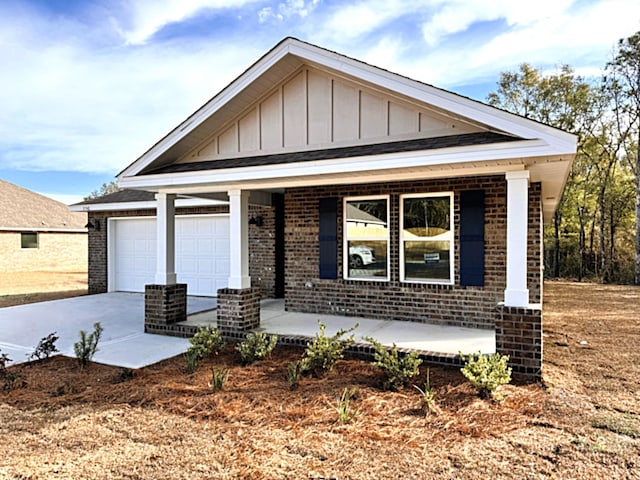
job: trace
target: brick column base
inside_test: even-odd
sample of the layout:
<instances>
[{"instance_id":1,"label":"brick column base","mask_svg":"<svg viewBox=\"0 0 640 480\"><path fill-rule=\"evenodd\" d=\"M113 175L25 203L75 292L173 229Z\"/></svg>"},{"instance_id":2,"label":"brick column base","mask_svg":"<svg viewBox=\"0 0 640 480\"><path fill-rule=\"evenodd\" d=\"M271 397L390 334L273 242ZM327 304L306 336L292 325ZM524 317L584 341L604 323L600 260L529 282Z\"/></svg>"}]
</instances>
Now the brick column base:
<instances>
[{"instance_id":1,"label":"brick column base","mask_svg":"<svg viewBox=\"0 0 640 480\"><path fill-rule=\"evenodd\" d=\"M248 289L234 289L224 288L217 291L217 324L222 333L244 332L253 329L258 328L260 324L260 293L259 289L250 288Z\"/></svg>"},{"instance_id":2,"label":"brick column base","mask_svg":"<svg viewBox=\"0 0 640 480\"><path fill-rule=\"evenodd\" d=\"M178 322L186 321L187 315L187 284L176 284L172 285L145 285L145 333L170 334L170 326Z\"/></svg>"},{"instance_id":3,"label":"brick column base","mask_svg":"<svg viewBox=\"0 0 640 480\"><path fill-rule=\"evenodd\" d=\"M509 364L512 368L513 372L535 381L541 380L542 374L543 341L542 336L542 310L537 308L508 307L503 305L498 305L495 328L496 336L496 352L510 356Z\"/></svg>"}]
</instances>

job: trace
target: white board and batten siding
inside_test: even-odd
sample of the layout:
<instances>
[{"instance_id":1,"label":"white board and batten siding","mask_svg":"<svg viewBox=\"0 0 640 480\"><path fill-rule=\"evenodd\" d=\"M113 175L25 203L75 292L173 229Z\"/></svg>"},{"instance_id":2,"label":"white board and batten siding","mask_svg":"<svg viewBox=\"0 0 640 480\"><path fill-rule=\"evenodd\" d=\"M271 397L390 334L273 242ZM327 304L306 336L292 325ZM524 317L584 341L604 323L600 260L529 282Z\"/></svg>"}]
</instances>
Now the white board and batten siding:
<instances>
[{"instance_id":1,"label":"white board and batten siding","mask_svg":"<svg viewBox=\"0 0 640 480\"><path fill-rule=\"evenodd\" d=\"M203 161L227 158L339 147L363 144L453 135L484 131L486 127L458 118L452 118L425 105L421 105L330 73L305 66L261 98L184 157L179 159L178 163Z\"/></svg>"},{"instance_id":2,"label":"white board and batten siding","mask_svg":"<svg viewBox=\"0 0 640 480\"><path fill-rule=\"evenodd\" d=\"M229 275L229 215L201 215L197 216L176 216L176 267L177 281L188 285L188 295L215 296L219 288L226 288ZM109 277L109 291L143 292L145 285L154 283L156 270L156 217L136 217L134 218L114 218L109 220L109 244L108 249Z\"/></svg>"}]
</instances>

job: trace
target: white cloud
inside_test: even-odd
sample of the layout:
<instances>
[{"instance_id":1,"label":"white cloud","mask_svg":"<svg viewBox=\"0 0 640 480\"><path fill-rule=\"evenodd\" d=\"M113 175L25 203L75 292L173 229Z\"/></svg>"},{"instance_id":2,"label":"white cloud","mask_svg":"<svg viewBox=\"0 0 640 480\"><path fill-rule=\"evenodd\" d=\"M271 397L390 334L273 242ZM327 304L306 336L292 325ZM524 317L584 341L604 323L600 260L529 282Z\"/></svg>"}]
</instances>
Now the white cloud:
<instances>
[{"instance_id":1,"label":"white cloud","mask_svg":"<svg viewBox=\"0 0 640 480\"><path fill-rule=\"evenodd\" d=\"M30 18L31 29L14 17L11 22L0 19L0 59L4 73L0 77L0 159L4 168L38 171L56 170L114 174L131 162L227 84L263 52L259 47L228 44L210 40L206 43L154 44L136 47L102 48L76 41L56 32L56 28L35 17ZM78 31L83 25L65 25Z\"/></svg>"},{"instance_id":2,"label":"white cloud","mask_svg":"<svg viewBox=\"0 0 640 480\"><path fill-rule=\"evenodd\" d=\"M258 0L134 0L119 16L114 19L121 33L128 44L137 45L145 44L153 35L167 25L183 21L193 17L205 10L232 8L238 8Z\"/></svg>"},{"instance_id":3,"label":"white cloud","mask_svg":"<svg viewBox=\"0 0 640 480\"><path fill-rule=\"evenodd\" d=\"M269 20L285 21L292 17L296 16L302 19L308 17L319 4L320 0L287 0L278 4L277 7L263 7L258 13L258 17L261 24Z\"/></svg>"},{"instance_id":4,"label":"white cloud","mask_svg":"<svg viewBox=\"0 0 640 480\"><path fill-rule=\"evenodd\" d=\"M441 39L447 35L466 31L473 23L497 20L503 20L511 27L517 27L526 26L541 20L551 19L557 15L563 14L574 2L573 0L538 0L534 2L526 2L507 0L480 1L476 0L449 0L438 5L428 21L423 24L422 29L424 38L428 45L433 46L437 45Z\"/></svg>"}]
</instances>

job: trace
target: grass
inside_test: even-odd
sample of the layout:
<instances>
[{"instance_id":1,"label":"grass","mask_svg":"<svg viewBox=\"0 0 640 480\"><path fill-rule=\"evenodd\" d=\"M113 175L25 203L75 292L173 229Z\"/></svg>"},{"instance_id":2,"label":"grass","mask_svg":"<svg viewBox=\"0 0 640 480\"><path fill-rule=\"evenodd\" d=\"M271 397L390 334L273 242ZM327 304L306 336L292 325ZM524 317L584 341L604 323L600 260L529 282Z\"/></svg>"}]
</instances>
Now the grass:
<instances>
[{"instance_id":1,"label":"grass","mask_svg":"<svg viewBox=\"0 0 640 480\"><path fill-rule=\"evenodd\" d=\"M30 364L10 366L13 373L24 375L26 387L0 393L0 429L4 450L0 468L0 478L191 479L224 478L333 478L366 479L406 478L507 479L517 478L638 479L640 390L639 313L637 306L640 290L636 288L551 282L546 284L544 385L511 384L503 386L504 401L498 404L480 399L457 368L423 365L412 383L424 386L428 369L431 390L436 394L438 414L425 416L420 406L420 391L409 385L394 393L378 389L384 375L365 360L346 356L323 378L301 377L297 389L291 391L286 366L302 357L303 348L277 347L269 358L245 367L231 344L216 359L208 358L194 374L186 375L182 356L124 375L120 368L90 363L85 370L78 369L74 359L57 356ZM358 387L356 421L342 425L335 408L344 390ZM224 365L230 372L223 389L211 394L212 368Z\"/></svg>"}]
</instances>

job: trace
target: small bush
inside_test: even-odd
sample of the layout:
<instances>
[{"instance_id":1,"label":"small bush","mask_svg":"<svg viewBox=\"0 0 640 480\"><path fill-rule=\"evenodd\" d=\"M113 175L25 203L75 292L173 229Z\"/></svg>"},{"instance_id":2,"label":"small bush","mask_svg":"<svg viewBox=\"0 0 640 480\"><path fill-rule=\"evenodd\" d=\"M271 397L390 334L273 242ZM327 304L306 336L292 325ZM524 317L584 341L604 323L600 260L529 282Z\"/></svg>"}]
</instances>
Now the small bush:
<instances>
[{"instance_id":1,"label":"small bush","mask_svg":"<svg viewBox=\"0 0 640 480\"><path fill-rule=\"evenodd\" d=\"M429 370L427 370L427 374L424 386L424 390L414 384L414 386L420 394L420 408L426 416L427 415L433 413L437 413L438 409L436 407L435 402L435 398L436 394L433 390L430 383L430 379Z\"/></svg>"},{"instance_id":2,"label":"small bush","mask_svg":"<svg viewBox=\"0 0 640 480\"><path fill-rule=\"evenodd\" d=\"M213 391L217 391L222 390L228 378L230 370L229 368L217 370L214 366L211 370L212 372L212 379L210 383L210 387L211 387Z\"/></svg>"},{"instance_id":3,"label":"small bush","mask_svg":"<svg viewBox=\"0 0 640 480\"><path fill-rule=\"evenodd\" d=\"M267 335L263 333L249 333L244 341L237 345L236 349L240 354L243 364L246 365L253 363L255 361L263 359L270 355L277 343L278 339L277 335Z\"/></svg>"},{"instance_id":4,"label":"small bush","mask_svg":"<svg viewBox=\"0 0 640 480\"><path fill-rule=\"evenodd\" d=\"M416 352L412 352L401 357L398 352L396 345L389 349L371 337L364 337L365 340L372 343L375 349L373 365L379 368L384 372L386 377L382 387L386 390L391 390L395 391L407 384L409 380L419 374L419 366L423 363Z\"/></svg>"},{"instance_id":5,"label":"small bush","mask_svg":"<svg viewBox=\"0 0 640 480\"><path fill-rule=\"evenodd\" d=\"M8 356L8 355L4 353L0 353L0 377L1 377L6 374L7 370L7 364L13 361Z\"/></svg>"},{"instance_id":6,"label":"small bush","mask_svg":"<svg viewBox=\"0 0 640 480\"><path fill-rule=\"evenodd\" d=\"M343 424L348 424L354 419L358 412L357 408L352 408L351 404L351 400L356 396L358 392L357 388L350 389L345 388L335 407L338 414L338 420Z\"/></svg>"},{"instance_id":7,"label":"small bush","mask_svg":"<svg viewBox=\"0 0 640 480\"><path fill-rule=\"evenodd\" d=\"M10 372L7 368L7 364L13 361L6 354L2 353L0 356L0 380L2 383L2 387L3 391L9 391L26 386L26 382L21 374Z\"/></svg>"},{"instance_id":8,"label":"small bush","mask_svg":"<svg viewBox=\"0 0 640 480\"><path fill-rule=\"evenodd\" d=\"M360 325L357 323L349 329L341 329L331 337L327 337L325 333L326 327L322 322L318 321L320 331L312 342L308 342L301 364L301 368L303 372L309 372L316 376L321 376L324 372L332 370L336 362L343 358L343 353L346 346L354 341L353 335L342 339L342 337L356 329Z\"/></svg>"},{"instance_id":9,"label":"small bush","mask_svg":"<svg viewBox=\"0 0 640 480\"><path fill-rule=\"evenodd\" d=\"M91 361L98 348L97 347L99 341L103 330L100 323L96 322L94 325L94 331L90 334L88 336L84 330L80 330L80 341L75 343L74 344L74 351L78 362L81 368L85 368L89 361Z\"/></svg>"},{"instance_id":10,"label":"small bush","mask_svg":"<svg viewBox=\"0 0 640 480\"><path fill-rule=\"evenodd\" d=\"M289 388L293 390L297 389L299 385L300 376L302 372L301 369L301 361L296 361L289 363L287 367Z\"/></svg>"},{"instance_id":11,"label":"small bush","mask_svg":"<svg viewBox=\"0 0 640 480\"><path fill-rule=\"evenodd\" d=\"M185 360L185 373L190 374L194 373L197 369L199 365L201 360L200 353L197 349L193 349L189 348L184 354L183 356Z\"/></svg>"},{"instance_id":12,"label":"small bush","mask_svg":"<svg viewBox=\"0 0 640 480\"><path fill-rule=\"evenodd\" d=\"M483 355L480 352L466 356L460 353L460 357L466 364L460 369L466 379L478 390L479 394L482 398L492 398L500 401L501 397L496 392L499 386L510 383L511 377L511 368L506 365L509 360L508 356L497 353L489 355Z\"/></svg>"},{"instance_id":13,"label":"small bush","mask_svg":"<svg viewBox=\"0 0 640 480\"><path fill-rule=\"evenodd\" d=\"M40 340L34 351L28 358L30 360L36 360L46 359L50 357L53 353L59 352L55 344L59 338L56 334L56 331L48 335Z\"/></svg>"},{"instance_id":14,"label":"small bush","mask_svg":"<svg viewBox=\"0 0 640 480\"><path fill-rule=\"evenodd\" d=\"M200 327L196 334L188 341L192 344L189 348L200 360L205 358L208 356L218 355L224 346L224 341L222 338L221 333L218 329L214 329L210 326Z\"/></svg>"}]
</instances>

